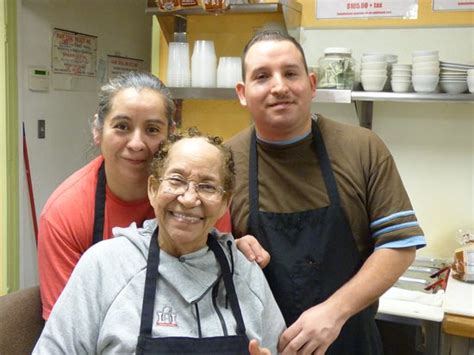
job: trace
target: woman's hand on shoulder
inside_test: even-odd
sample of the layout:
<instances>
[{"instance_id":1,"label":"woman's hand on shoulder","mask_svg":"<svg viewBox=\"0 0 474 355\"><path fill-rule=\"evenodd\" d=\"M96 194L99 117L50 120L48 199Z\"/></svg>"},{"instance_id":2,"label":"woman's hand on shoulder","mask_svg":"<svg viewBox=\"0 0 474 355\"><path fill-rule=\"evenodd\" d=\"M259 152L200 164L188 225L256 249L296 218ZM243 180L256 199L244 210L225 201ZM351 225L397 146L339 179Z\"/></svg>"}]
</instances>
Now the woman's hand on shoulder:
<instances>
[{"instance_id":1,"label":"woman's hand on shoulder","mask_svg":"<svg viewBox=\"0 0 474 355\"><path fill-rule=\"evenodd\" d=\"M249 261L256 261L262 269L266 267L270 261L270 255L261 245L254 236L250 235L246 235L242 237L235 240L236 245L240 252L242 252Z\"/></svg>"}]
</instances>

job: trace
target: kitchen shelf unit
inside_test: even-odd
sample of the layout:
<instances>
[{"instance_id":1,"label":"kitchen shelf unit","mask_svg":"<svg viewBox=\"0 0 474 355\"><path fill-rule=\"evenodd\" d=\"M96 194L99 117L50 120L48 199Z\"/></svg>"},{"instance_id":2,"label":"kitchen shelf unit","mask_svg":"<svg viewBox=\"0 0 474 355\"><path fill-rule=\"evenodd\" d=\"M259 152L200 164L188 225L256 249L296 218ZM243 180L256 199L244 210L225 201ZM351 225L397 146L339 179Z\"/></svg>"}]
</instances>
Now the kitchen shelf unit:
<instances>
[{"instance_id":1,"label":"kitchen shelf unit","mask_svg":"<svg viewBox=\"0 0 474 355\"><path fill-rule=\"evenodd\" d=\"M312 102L328 103L355 104L360 126L371 128L373 115L373 103L379 101L385 102L389 101L396 102L413 102L422 103L431 102L474 103L474 94L467 93L463 94L429 93L405 93L383 92L372 92L345 90L318 89L315 97ZM172 87L170 89L174 98L179 99L212 100L236 100L237 96L234 88L212 88Z\"/></svg>"},{"instance_id":2,"label":"kitchen shelf unit","mask_svg":"<svg viewBox=\"0 0 474 355\"><path fill-rule=\"evenodd\" d=\"M227 9L220 12L212 12L206 11L202 8L196 8L184 9L167 12L161 12L159 11L155 0L147 0L147 3L145 12L156 15L165 37L168 42L172 41L173 33L179 31L186 32L186 25L185 23L187 16L197 15L208 16L224 16L228 14L261 14L282 13L287 31L299 41L299 29L301 22L302 5L294 0L280 0L276 2L272 2L248 4L231 4Z\"/></svg>"}]
</instances>

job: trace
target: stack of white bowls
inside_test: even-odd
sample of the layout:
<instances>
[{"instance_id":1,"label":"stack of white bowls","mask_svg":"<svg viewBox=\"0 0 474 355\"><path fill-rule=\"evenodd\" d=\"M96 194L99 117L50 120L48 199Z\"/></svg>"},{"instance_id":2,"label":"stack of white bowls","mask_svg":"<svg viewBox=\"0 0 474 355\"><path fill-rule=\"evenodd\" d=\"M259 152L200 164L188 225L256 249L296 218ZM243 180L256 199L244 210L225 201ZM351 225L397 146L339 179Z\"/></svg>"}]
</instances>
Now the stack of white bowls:
<instances>
[{"instance_id":1,"label":"stack of white bowls","mask_svg":"<svg viewBox=\"0 0 474 355\"><path fill-rule=\"evenodd\" d=\"M470 93L474 93L474 69L469 69L468 71L467 82L469 90Z\"/></svg>"},{"instance_id":2,"label":"stack of white bowls","mask_svg":"<svg viewBox=\"0 0 474 355\"><path fill-rule=\"evenodd\" d=\"M466 92L468 89L468 85L467 81L468 73L467 65L462 64L452 63L440 62L440 79L439 84L442 91L451 94L460 94Z\"/></svg>"},{"instance_id":3,"label":"stack of white bowls","mask_svg":"<svg viewBox=\"0 0 474 355\"><path fill-rule=\"evenodd\" d=\"M407 92L411 91L412 79L411 80L412 74L412 64L392 64L391 81L391 88L393 92Z\"/></svg>"},{"instance_id":4,"label":"stack of white bowls","mask_svg":"<svg viewBox=\"0 0 474 355\"><path fill-rule=\"evenodd\" d=\"M387 62L385 54L363 54L361 61L361 77L360 75L362 86L365 91L382 91L387 80Z\"/></svg>"},{"instance_id":5,"label":"stack of white bowls","mask_svg":"<svg viewBox=\"0 0 474 355\"><path fill-rule=\"evenodd\" d=\"M398 56L393 54L386 54L386 59L388 64L387 67L387 81L384 88L384 91L390 91L391 89L391 81L392 69L393 65L397 63L398 61Z\"/></svg>"},{"instance_id":6,"label":"stack of white bowls","mask_svg":"<svg viewBox=\"0 0 474 355\"><path fill-rule=\"evenodd\" d=\"M439 81L439 75L440 71L439 62L439 55L438 51L425 50L421 51L416 51L412 52L412 80L414 91L422 93L428 93L435 92Z\"/></svg>"}]
</instances>

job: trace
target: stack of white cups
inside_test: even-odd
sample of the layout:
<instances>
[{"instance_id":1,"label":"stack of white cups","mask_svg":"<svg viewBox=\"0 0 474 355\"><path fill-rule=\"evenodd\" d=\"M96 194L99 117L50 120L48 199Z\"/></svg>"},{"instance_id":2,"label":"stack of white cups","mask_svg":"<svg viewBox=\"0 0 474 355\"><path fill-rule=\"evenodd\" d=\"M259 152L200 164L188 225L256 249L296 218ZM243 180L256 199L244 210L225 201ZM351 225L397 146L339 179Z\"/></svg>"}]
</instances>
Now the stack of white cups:
<instances>
[{"instance_id":1,"label":"stack of white cups","mask_svg":"<svg viewBox=\"0 0 474 355\"><path fill-rule=\"evenodd\" d=\"M216 74L217 60L215 52L214 42L207 40L196 40L194 46L191 63L192 69L191 68L192 87L216 87Z\"/></svg>"},{"instance_id":2,"label":"stack of white cups","mask_svg":"<svg viewBox=\"0 0 474 355\"><path fill-rule=\"evenodd\" d=\"M440 66L439 68L439 55L438 51L414 51L412 54L413 69L412 70L412 79L413 87L416 92L425 93L435 92L439 81Z\"/></svg>"},{"instance_id":3,"label":"stack of white cups","mask_svg":"<svg viewBox=\"0 0 474 355\"><path fill-rule=\"evenodd\" d=\"M467 82L469 90L470 93L474 93L474 69L469 69L467 72Z\"/></svg>"},{"instance_id":4,"label":"stack of white cups","mask_svg":"<svg viewBox=\"0 0 474 355\"><path fill-rule=\"evenodd\" d=\"M242 81L241 68L241 57L219 57L219 64L217 70L217 87L226 88L234 88L237 82Z\"/></svg>"},{"instance_id":5,"label":"stack of white cups","mask_svg":"<svg viewBox=\"0 0 474 355\"><path fill-rule=\"evenodd\" d=\"M189 58L189 44L186 42L170 42L169 45L168 59L167 78L167 85L170 87L189 87L191 78Z\"/></svg>"}]
</instances>

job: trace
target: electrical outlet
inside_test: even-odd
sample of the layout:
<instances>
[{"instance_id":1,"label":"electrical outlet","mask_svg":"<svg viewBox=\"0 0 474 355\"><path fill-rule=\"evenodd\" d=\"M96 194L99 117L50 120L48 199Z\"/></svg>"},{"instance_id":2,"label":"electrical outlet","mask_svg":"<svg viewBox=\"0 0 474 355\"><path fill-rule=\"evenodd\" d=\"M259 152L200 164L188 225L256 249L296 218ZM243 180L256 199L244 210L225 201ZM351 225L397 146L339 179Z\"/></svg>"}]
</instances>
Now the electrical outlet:
<instances>
[{"instance_id":1,"label":"electrical outlet","mask_svg":"<svg viewBox=\"0 0 474 355\"><path fill-rule=\"evenodd\" d=\"M44 139L45 137L45 120L41 119L39 120L38 121L38 138L40 139Z\"/></svg>"}]
</instances>

